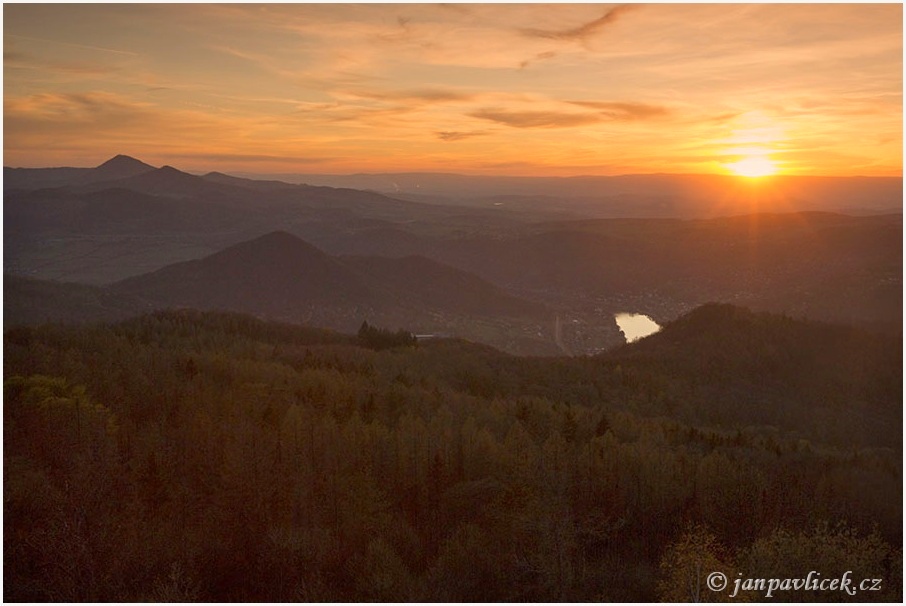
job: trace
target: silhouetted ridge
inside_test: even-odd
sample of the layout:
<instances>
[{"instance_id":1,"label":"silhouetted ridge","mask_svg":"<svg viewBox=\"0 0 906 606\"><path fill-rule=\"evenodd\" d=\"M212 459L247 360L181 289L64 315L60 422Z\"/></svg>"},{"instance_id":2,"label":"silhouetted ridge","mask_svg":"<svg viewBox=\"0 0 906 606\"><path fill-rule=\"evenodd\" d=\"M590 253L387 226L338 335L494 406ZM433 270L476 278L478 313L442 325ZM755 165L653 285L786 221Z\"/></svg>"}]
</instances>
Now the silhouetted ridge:
<instances>
[{"instance_id":1,"label":"silhouetted ridge","mask_svg":"<svg viewBox=\"0 0 906 606\"><path fill-rule=\"evenodd\" d=\"M823 326L815 323L800 321L781 315L769 313L757 313L745 308L723 303L707 303L668 323L658 332L622 349L628 353L664 355L681 357L692 356L700 360L706 354L707 359L740 357L744 352L749 357L755 354L763 346L773 349L795 338L796 333Z\"/></svg>"},{"instance_id":2,"label":"silhouetted ridge","mask_svg":"<svg viewBox=\"0 0 906 606\"><path fill-rule=\"evenodd\" d=\"M707 304L668 324L659 332L612 352L610 358L633 364L655 363L675 376L688 377L696 389L709 390L725 387L738 393L736 404L757 407L757 402L780 393L794 394L803 401L821 407L865 397L865 393L847 393L854 381L871 387L876 393L870 397L878 401L894 401L902 389L901 365L902 361L900 338L865 331L849 326L802 320L774 313L754 312L728 304Z\"/></svg>"},{"instance_id":3,"label":"silhouetted ridge","mask_svg":"<svg viewBox=\"0 0 906 606\"><path fill-rule=\"evenodd\" d=\"M311 244L283 230L277 230L248 241L237 244L212 255L208 258L216 258L223 256L255 257L262 261L285 262L291 260L300 260L304 257L322 260L333 260L330 256Z\"/></svg>"},{"instance_id":4,"label":"silhouetted ridge","mask_svg":"<svg viewBox=\"0 0 906 606\"><path fill-rule=\"evenodd\" d=\"M169 165L124 178L116 179L96 184L94 188L105 187L120 187L154 195L160 195L172 197L194 197L204 195L224 195L229 193L228 188L216 183L207 181L197 176L179 170Z\"/></svg>"},{"instance_id":5,"label":"silhouetted ridge","mask_svg":"<svg viewBox=\"0 0 906 606\"><path fill-rule=\"evenodd\" d=\"M261 180L244 178L232 176L218 171L212 171L201 176L201 178L207 181L219 184L266 191L270 191L290 189L294 189L301 186L275 180Z\"/></svg>"},{"instance_id":6,"label":"silhouetted ridge","mask_svg":"<svg viewBox=\"0 0 906 606\"><path fill-rule=\"evenodd\" d=\"M108 160L96 167L96 169L104 169L127 170L132 169L145 171L154 169L154 167L130 156L119 154Z\"/></svg>"},{"instance_id":7,"label":"silhouetted ridge","mask_svg":"<svg viewBox=\"0 0 906 606\"><path fill-rule=\"evenodd\" d=\"M756 321L758 314L746 308L723 303L708 303L696 308L670 324L670 331L675 333L684 332L695 334L707 331L713 332L749 324ZM769 317L779 319L783 317L770 314L763 314L763 317Z\"/></svg>"},{"instance_id":8,"label":"silhouetted ridge","mask_svg":"<svg viewBox=\"0 0 906 606\"><path fill-rule=\"evenodd\" d=\"M153 272L116 283L111 288L119 293L139 296L156 307L188 307L246 312L269 318L301 322L349 331L356 330L365 318L379 326L425 328L425 332L436 332L442 327L464 322L465 318L506 318L520 323L525 318L546 321L549 312L542 306L513 297L473 275L422 257L399 259L371 257L334 257L286 231L278 230L230 247L198 260L174 264Z\"/></svg>"},{"instance_id":9,"label":"silhouetted ridge","mask_svg":"<svg viewBox=\"0 0 906 606\"><path fill-rule=\"evenodd\" d=\"M181 180L185 181L188 180L195 181L199 179L199 177L179 170L169 165L165 165L151 173L156 179Z\"/></svg>"},{"instance_id":10,"label":"silhouetted ridge","mask_svg":"<svg viewBox=\"0 0 906 606\"><path fill-rule=\"evenodd\" d=\"M94 182L129 178L156 170L154 167L129 156L123 155L117 155L93 169L91 169L83 179L86 182Z\"/></svg>"},{"instance_id":11,"label":"silhouetted ridge","mask_svg":"<svg viewBox=\"0 0 906 606\"><path fill-rule=\"evenodd\" d=\"M152 273L125 280L114 285L117 290L136 294L167 305L252 312L278 318L304 318L312 306L328 310L353 304L370 304L374 297L353 272L325 253L296 237L281 230L227 248L202 259L171 265Z\"/></svg>"}]
</instances>

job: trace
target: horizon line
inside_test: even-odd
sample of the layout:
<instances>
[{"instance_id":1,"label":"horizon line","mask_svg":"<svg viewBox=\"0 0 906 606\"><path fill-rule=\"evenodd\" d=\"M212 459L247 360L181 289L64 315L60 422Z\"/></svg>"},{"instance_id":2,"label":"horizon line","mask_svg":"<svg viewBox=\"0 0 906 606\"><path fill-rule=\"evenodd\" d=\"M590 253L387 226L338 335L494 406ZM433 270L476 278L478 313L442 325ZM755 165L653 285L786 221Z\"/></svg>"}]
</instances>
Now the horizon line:
<instances>
[{"instance_id":1,"label":"horizon line","mask_svg":"<svg viewBox=\"0 0 906 606\"><path fill-rule=\"evenodd\" d=\"M309 175L331 177L379 176L394 175L439 175L478 178L505 178L535 180L546 179L568 179L646 177L723 177L755 182L765 182L782 178L864 179L903 179L903 174L895 175L869 175L787 174L781 173L756 177L748 177L727 173L704 173L670 172L660 171L648 173L637 172L606 175L600 174L542 175L495 174L431 171L406 171L402 170L382 172L344 172L346 173L289 171L275 172L261 172L242 170L229 172L219 169L208 170L188 169L181 169L169 162L158 166L149 165L156 169L168 166L189 174L202 176L213 173L224 174L228 176L255 175L266 177L288 176L292 175L303 176ZM98 164L91 166L58 165L54 166L12 166L4 164L3 168L14 170L93 169L117 157L123 157L149 164L137 157L126 154L115 154Z\"/></svg>"}]
</instances>

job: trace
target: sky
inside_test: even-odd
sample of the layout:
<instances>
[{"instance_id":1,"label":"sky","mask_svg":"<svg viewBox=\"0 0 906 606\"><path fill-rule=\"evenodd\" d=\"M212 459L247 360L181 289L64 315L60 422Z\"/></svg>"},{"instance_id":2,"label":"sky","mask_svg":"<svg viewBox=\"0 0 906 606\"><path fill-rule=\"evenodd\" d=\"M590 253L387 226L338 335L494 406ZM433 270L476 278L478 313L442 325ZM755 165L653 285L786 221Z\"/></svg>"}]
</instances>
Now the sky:
<instances>
[{"instance_id":1,"label":"sky","mask_svg":"<svg viewBox=\"0 0 906 606\"><path fill-rule=\"evenodd\" d=\"M627 4L274 4L270 5L112 4L76 5L4 4L4 166L94 166L121 152L156 165L170 164L185 170L270 173L446 172L511 175L609 175L639 173L730 173L739 165L769 166L785 174L902 176L903 5L862 3L823 5Z\"/></svg>"}]
</instances>

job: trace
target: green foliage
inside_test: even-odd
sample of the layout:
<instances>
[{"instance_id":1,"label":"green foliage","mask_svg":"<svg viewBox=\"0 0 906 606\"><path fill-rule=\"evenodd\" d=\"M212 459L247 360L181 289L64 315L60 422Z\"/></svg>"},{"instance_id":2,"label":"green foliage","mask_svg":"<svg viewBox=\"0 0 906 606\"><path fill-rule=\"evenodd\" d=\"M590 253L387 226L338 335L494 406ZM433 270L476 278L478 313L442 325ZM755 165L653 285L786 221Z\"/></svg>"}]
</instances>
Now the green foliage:
<instances>
[{"instance_id":1,"label":"green foliage","mask_svg":"<svg viewBox=\"0 0 906 606\"><path fill-rule=\"evenodd\" d=\"M847 572L856 585L866 579L880 579L879 591L863 591L853 595L844 594L833 596L826 593L803 590L795 590L781 594L784 600L805 602L834 600L857 601L901 601L901 588L897 583L896 576L902 565L902 558L891 553L891 548L876 531L863 534L843 524L832 525L822 523L809 530L790 531L783 528L776 529L771 534L756 541L740 555L740 569L745 571L745 576L756 578L805 578L812 570L820 573L822 579L842 578Z\"/></svg>"},{"instance_id":2,"label":"green foliage","mask_svg":"<svg viewBox=\"0 0 906 606\"><path fill-rule=\"evenodd\" d=\"M700 525L694 525L686 529L682 535L665 550L660 563L661 578L658 584L658 596L662 602L715 602L732 601L729 597L733 591L714 591L708 587L708 576L715 572L723 573L729 579L734 579L732 563L726 554L726 550L708 529Z\"/></svg>"},{"instance_id":3,"label":"green foliage","mask_svg":"<svg viewBox=\"0 0 906 606\"><path fill-rule=\"evenodd\" d=\"M642 358L537 359L508 357L485 347L443 340L414 347L372 349L349 337L226 314L179 311L154 314L113 326L18 328L5 334L4 433L4 597L14 601L551 601L691 599L689 579L711 564L755 576L814 561L832 571L846 565L885 578L885 600L901 593L901 552L889 548L901 541L901 451L827 439L822 423L841 423L837 412L816 420L806 436L784 411L812 405L792 388L775 401L763 400L766 424L746 425L748 410L727 405L726 390L688 390L687 378L664 353ZM876 395L870 401L877 418L889 421L888 402ZM797 534L784 528L811 528L818 518L833 525ZM663 402L674 402L678 414L667 416Z\"/></svg>"}]
</instances>

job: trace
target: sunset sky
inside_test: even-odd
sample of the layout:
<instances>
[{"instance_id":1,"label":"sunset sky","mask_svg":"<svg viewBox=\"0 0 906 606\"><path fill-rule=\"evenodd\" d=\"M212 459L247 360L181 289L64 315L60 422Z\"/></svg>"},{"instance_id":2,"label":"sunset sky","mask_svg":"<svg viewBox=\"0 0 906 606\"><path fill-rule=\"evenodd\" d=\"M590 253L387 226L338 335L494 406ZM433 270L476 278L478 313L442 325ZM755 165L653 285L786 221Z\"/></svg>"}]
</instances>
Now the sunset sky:
<instances>
[{"instance_id":1,"label":"sunset sky","mask_svg":"<svg viewBox=\"0 0 906 606\"><path fill-rule=\"evenodd\" d=\"M327 173L421 171L522 175L609 175L631 173L728 173L737 162L769 162L788 175L902 175L902 6L898 4L786 5L421 4L227 5L4 5L4 166L93 166L118 153L194 171Z\"/></svg>"}]
</instances>

